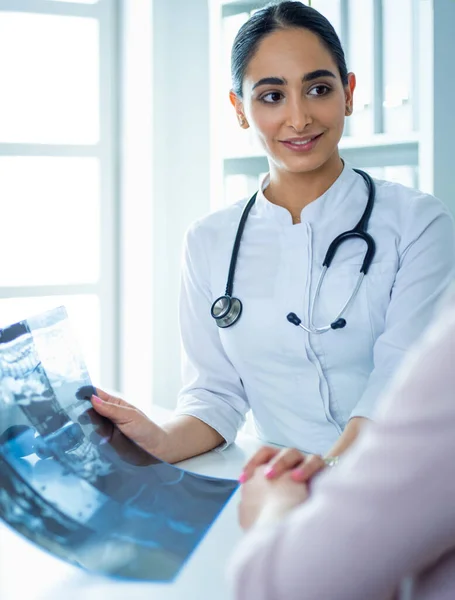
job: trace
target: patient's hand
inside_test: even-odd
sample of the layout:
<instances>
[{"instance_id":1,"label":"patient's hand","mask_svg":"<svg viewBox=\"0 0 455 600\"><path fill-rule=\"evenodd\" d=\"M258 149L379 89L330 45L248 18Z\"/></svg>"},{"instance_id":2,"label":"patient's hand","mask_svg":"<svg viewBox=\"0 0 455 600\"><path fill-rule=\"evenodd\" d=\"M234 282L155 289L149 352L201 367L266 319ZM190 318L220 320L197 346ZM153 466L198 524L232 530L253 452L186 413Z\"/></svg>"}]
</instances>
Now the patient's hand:
<instances>
[{"instance_id":1,"label":"patient's hand","mask_svg":"<svg viewBox=\"0 0 455 600\"><path fill-rule=\"evenodd\" d=\"M255 524L269 524L280 520L296 507L303 503L308 497L308 486L294 481L289 471L271 480L266 476L264 466L257 467L253 474L241 489L241 500L238 511L240 525L244 529L248 529Z\"/></svg>"},{"instance_id":2,"label":"patient's hand","mask_svg":"<svg viewBox=\"0 0 455 600\"><path fill-rule=\"evenodd\" d=\"M267 446L264 446L251 458L245 466L242 474L240 478L241 483L248 481L253 475L256 469L261 466L265 466L264 473L267 479L272 480L289 471L292 479L297 482L303 483L307 483L318 473L327 467L323 457L316 455L306 455L296 449L280 449Z\"/></svg>"}]
</instances>

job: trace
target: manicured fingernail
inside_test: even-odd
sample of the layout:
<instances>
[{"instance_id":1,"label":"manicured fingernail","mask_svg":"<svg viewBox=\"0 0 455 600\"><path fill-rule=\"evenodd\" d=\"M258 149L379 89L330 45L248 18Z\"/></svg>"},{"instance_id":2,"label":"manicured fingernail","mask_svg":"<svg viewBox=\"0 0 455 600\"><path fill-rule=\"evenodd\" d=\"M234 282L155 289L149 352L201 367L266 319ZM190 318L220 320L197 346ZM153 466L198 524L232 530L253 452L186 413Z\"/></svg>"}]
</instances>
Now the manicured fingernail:
<instances>
[{"instance_id":1,"label":"manicured fingernail","mask_svg":"<svg viewBox=\"0 0 455 600\"><path fill-rule=\"evenodd\" d=\"M303 477L304 473L303 469L294 469L291 473L291 478L295 481L301 481L302 477Z\"/></svg>"},{"instance_id":2,"label":"manicured fingernail","mask_svg":"<svg viewBox=\"0 0 455 600\"><path fill-rule=\"evenodd\" d=\"M264 473L267 478L273 478L275 474L275 472L274 468L271 466L266 469L265 469Z\"/></svg>"},{"instance_id":3,"label":"manicured fingernail","mask_svg":"<svg viewBox=\"0 0 455 600\"><path fill-rule=\"evenodd\" d=\"M95 403L100 404L104 403L103 402L103 400L97 396L95 395L93 395L92 398L93 398Z\"/></svg>"},{"instance_id":4,"label":"manicured fingernail","mask_svg":"<svg viewBox=\"0 0 455 600\"><path fill-rule=\"evenodd\" d=\"M247 478L247 477L245 472L242 472L238 479L239 483L244 484Z\"/></svg>"}]
</instances>

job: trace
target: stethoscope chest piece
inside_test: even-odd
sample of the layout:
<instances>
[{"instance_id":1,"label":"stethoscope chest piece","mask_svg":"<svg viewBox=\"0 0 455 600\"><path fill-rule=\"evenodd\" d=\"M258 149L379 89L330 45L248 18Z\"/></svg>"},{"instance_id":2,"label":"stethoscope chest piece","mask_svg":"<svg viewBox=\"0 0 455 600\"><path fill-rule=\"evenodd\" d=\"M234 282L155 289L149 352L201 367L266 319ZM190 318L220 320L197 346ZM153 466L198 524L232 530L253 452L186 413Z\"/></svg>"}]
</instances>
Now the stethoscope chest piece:
<instances>
[{"instance_id":1,"label":"stethoscope chest piece","mask_svg":"<svg viewBox=\"0 0 455 600\"><path fill-rule=\"evenodd\" d=\"M236 323L240 317L242 312L242 304L240 300L234 297L224 295L215 300L211 308L211 315L215 320L218 327L223 328L229 327Z\"/></svg>"}]
</instances>

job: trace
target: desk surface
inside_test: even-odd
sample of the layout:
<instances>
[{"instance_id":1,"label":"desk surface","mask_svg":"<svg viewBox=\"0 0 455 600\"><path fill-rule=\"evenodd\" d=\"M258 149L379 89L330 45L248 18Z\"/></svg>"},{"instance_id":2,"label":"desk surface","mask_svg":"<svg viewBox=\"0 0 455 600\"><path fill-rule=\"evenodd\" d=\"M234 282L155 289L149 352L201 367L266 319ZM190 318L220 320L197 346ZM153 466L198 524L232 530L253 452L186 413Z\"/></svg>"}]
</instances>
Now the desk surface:
<instances>
[{"instance_id":1,"label":"desk surface","mask_svg":"<svg viewBox=\"0 0 455 600\"><path fill-rule=\"evenodd\" d=\"M87 574L41 550L8 528L0 521L0 600L17 600L21 598L32 600L78 600L82 597L86 600L150 600L229 600L230 596L225 576L226 562L233 548L242 535L237 522L237 508L238 498L235 494L181 572L173 584L125 583ZM220 477L237 478L245 462L261 444L258 440L250 436L239 434L237 442L222 453L216 451L182 462L179 466L193 472ZM156 422L163 422L169 415L169 411L155 406L151 414Z\"/></svg>"}]
</instances>

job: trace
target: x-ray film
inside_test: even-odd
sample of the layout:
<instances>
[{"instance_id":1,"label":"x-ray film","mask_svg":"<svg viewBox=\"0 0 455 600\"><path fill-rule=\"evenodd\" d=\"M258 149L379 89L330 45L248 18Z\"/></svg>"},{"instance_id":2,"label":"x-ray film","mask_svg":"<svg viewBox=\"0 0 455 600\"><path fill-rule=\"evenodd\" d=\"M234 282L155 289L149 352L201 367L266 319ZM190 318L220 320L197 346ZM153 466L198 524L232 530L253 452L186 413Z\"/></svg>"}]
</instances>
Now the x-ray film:
<instances>
[{"instance_id":1,"label":"x-ray film","mask_svg":"<svg viewBox=\"0 0 455 600\"><path fill-rule=\"evenodd\" d=\"M172 581L200 542L237 487L237 482L191 474L155 458L126 438L110 422L96 414L89 400L94 390L82 357L72 337L66 310L61 307L0 330L0 517L11 527L42 548L63 559L90 571L129 579L151 581Z\"/></svg>"}]
</instances>

